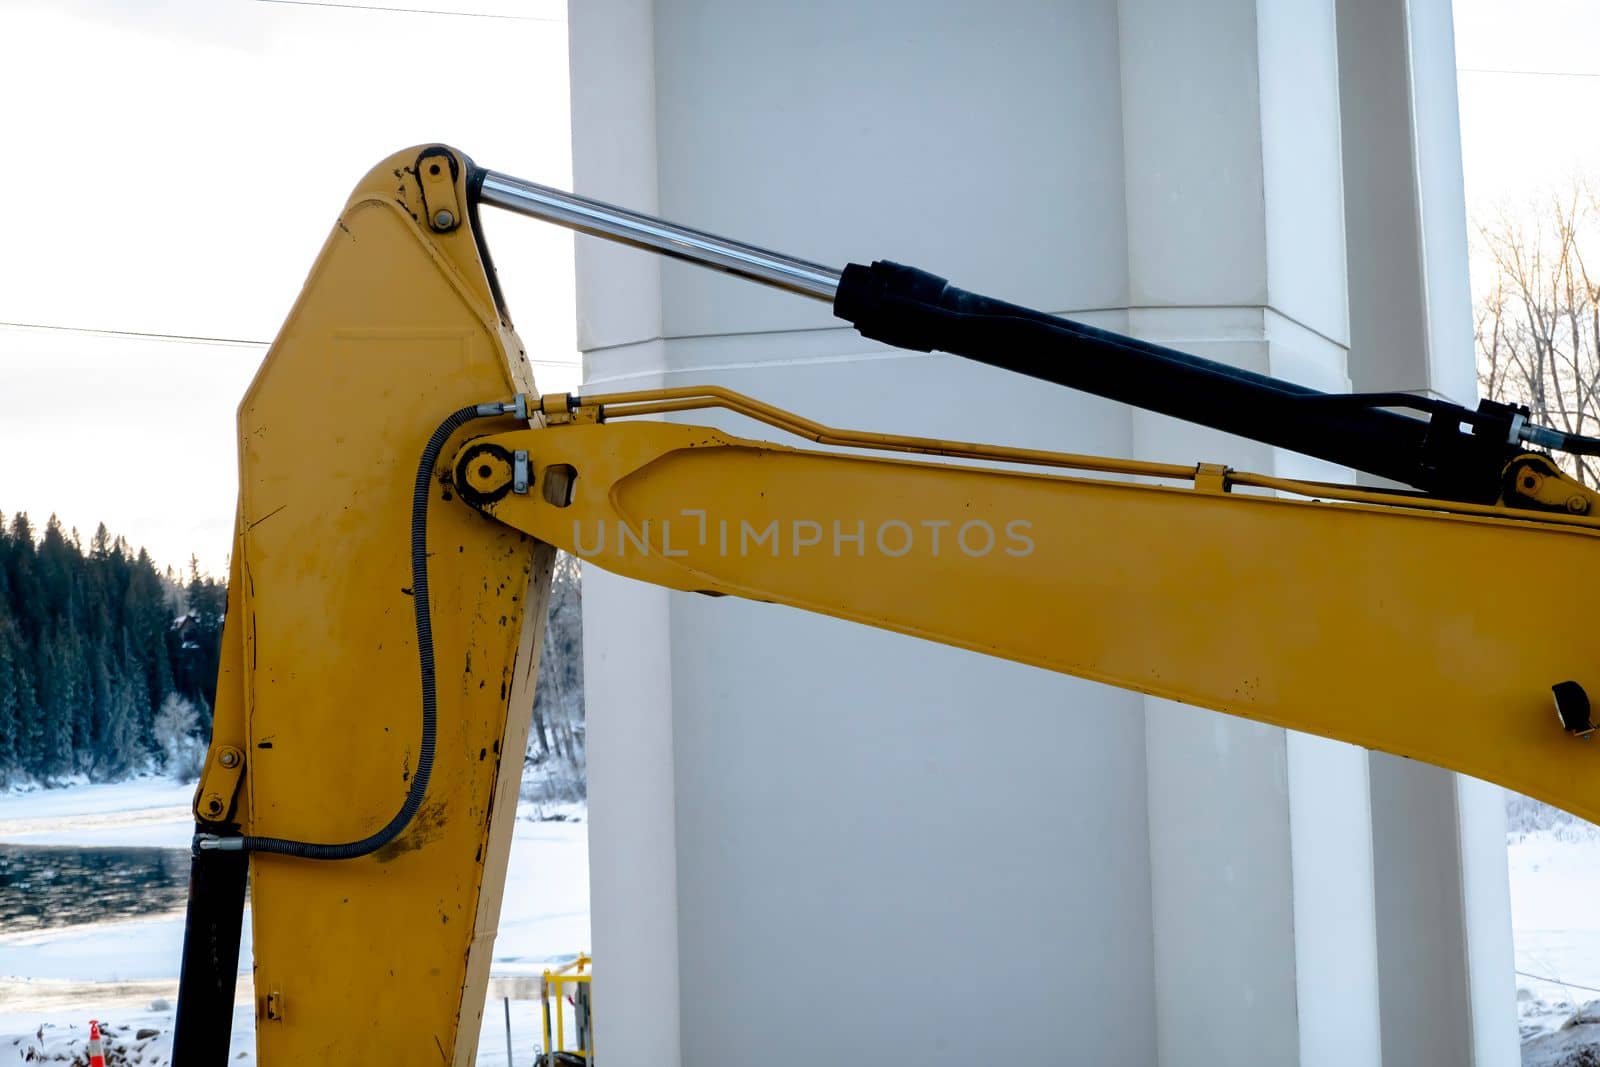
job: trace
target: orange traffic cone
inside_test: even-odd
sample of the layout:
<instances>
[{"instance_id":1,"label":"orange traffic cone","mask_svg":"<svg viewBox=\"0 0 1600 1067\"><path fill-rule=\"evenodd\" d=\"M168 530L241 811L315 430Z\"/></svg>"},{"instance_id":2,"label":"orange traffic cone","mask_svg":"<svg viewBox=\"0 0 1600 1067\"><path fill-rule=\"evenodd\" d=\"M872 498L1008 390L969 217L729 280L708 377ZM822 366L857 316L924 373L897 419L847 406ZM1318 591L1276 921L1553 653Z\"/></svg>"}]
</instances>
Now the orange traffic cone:
<instances>
[{"instance_id":1,"label":"orange traffic cone","mask_svg":"<svg viewBox=\"0 0 1600 1067\"><path fill-rule=\"evenodd\" d=\"M89 1067L106 1067L106 1063L100 1031L97 1020L91 1020L87 1052L89 1059Z\"/></svg>"}]
</instances>

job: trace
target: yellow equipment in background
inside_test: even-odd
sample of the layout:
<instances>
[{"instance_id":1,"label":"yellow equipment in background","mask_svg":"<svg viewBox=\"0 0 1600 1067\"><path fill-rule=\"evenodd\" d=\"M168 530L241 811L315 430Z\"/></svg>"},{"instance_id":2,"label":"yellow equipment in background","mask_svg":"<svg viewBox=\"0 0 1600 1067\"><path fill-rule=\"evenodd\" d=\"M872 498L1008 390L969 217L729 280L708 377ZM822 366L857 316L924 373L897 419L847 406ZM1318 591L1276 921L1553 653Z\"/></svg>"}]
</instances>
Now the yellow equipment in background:
<instances>
[{"instance_id":1,"label":"yellow equipment in background","mask_svg":"<svg viewBox=\"0 0 1600 1067\"><path fill-rule=\"evenodd\" d=\"M1600 681L1591 617L1600 501L1540 450L1597 451L1600 443L1530 425L1524 410L1487 403L1474 411L1424 397L1328 395L960 291L929 275L887 262L835 271L483 170L455 150L430 145L393 155L358 184L240 409L240 502L213 741L196 799L197 836L175 1053L179 1067L225 1058L246 871L252 884L258 1049L260 1063L472 1064L504 879L554 549L654 585L789 605L1443 765L1600 819L1600 784L1586 692ZM1206 464L1155 464L835 429L716 387L580 396L538 394L476 224L481 204L515 210L827 301L866 336L913 348L945 350L1301 452L1409 485L1391 492L1273 478ZM681 420L715 407L807 444L805 448L740 437ZM1504 578L1464 586L1459 576L1489 566Z\"/></svg>"},{"instance_id":2,"label":"yellow equipment in background","mask_svg":"<svg viewBox=\"0 0 1600 1067\"><path fill-rule=\"evenodd\" d=\"M541 996L543 1031L543 1051L535 1067L575 1067L593 1062L591 974L585 973L593 960L586 955L581 955L573 961L553 970L544 970L541 980ZM564 1003L569 1000L573 1008L575 1048L568 1049L567 1045Z\"/></svg>"}]
</instances>

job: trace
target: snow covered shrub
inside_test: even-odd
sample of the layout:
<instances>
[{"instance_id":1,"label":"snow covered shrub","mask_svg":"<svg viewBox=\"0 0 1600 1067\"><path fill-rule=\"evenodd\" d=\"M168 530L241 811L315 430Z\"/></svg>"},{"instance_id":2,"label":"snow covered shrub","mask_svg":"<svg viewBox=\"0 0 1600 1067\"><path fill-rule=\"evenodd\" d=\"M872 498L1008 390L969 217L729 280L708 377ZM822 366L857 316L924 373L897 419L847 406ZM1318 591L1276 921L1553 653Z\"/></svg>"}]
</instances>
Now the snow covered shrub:
<instances>
[{"instance_id":1,"label":"snow covered shrub","mask_svg":"<svg viewBox=\"0 0 1600 1067\"><path fill-rule=\"evenodd\" d=\"M1555 807L1511 791L1506 790L1507 832L1509 841L1517 841L1532 833L1546 832L1558 840L1574 842L1592 841L1597 835L1597 826Z\"/></svg>"},{"instance_id":2,"label":"snow covered shrub","mask_svg":"<svg viewBox=\"0 0 1600 1067\"><path fill-rule=\"evenodd\" d=\"M196 734L200 714L193 703L175 693L169 693L162 702L153 722L153 735L161 752L167 774L181 781L197 780L203 765L207 743Z\"/></svg>"}]
</instances>

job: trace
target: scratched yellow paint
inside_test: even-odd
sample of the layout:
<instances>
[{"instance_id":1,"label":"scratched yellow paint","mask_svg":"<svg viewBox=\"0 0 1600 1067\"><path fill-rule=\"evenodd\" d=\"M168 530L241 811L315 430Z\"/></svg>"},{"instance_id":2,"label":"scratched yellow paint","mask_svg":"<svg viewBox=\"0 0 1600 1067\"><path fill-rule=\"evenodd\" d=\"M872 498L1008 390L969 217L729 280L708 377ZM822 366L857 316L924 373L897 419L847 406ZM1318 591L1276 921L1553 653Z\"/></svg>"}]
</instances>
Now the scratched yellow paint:
<instances>
[{"instance_id":1,"label":"scratched yellow paint","mask_svg":"<svg viewBox=\"0 0 1600 1067\"><path fill-rule=\"evenodd\" d=\"M385 824L405 798L419 743L420 699L409 564L410 493L421 449L442 418L466 404L506 399L535 386L520 344L497 309L469 222L449 234L424 229L416 149L386 160L361 182L333 228L300 297L239 408L240 518L229 625L239 651L219 704L218 740L234 739L247 754L242 811L245 833L330 843L359 839ZM552 553L524 535L464 507L436 480L429 527L439 703L436 763L424 808L406 833L372 857L330 863L255 854L251 866L258 1046L262 1065L472 1063L515 806ZM463 220L465 175L459 172L442 193ZM265 1018L267 994L276 993L281 1019Z\"/></svg>"},{"instance_id":2,"label":"scratched yellow paint","mask_svg":"<svg viewBox=\"0 0 1600 1067\"><path fill-rule=\"evenodd\" d=\"M1186 470L969 446L840 435L755 403L743 409L825 445L950 454L1013 465L994 469L789 448L691 425L598 421L596 408L568 415L564 401L547 408L555 425L474 425L440 458L429 530L439 684L439 746L432 788L413 827L375 856L344 862L252 858L259 1060L266 1067L317 1063L470 1064L506 862L554 545L646 583L781 603L1437 763L1504 784L1600 821L1600 747L1565 734L1551 711L1550 685L1570 679L1600 693L1600 659L1588 609L1597 597L1595 522L1352 492L1339 502L1227 493L1221 468L1201 468L1196 486L1165 487L1020 469L1020 463L1170 479ZM421 175L415 148L373 169L350 199L239 412L241 501L215 738L247 753L239 815L246 833L326 842L359 839L385 823L400 804L415 768L420 713L409 565L410 484L422 444L444 416L464 405L535 393L531 371L494 297L466 210L464 175ZM472 433L533 457L535 490L473 509L446 480ZM682 393L635 397L638 414L687 411ZM445 234L425 225L443 199L463 225Z\"/></svg>"}]
</instances>

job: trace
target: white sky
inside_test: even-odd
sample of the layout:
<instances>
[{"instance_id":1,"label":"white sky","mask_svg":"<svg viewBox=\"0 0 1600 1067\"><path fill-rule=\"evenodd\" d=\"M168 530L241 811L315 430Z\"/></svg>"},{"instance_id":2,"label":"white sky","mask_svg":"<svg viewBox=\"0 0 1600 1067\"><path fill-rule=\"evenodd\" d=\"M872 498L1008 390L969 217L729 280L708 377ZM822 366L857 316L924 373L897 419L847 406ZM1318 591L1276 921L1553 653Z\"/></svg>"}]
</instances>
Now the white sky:
<instances>
[{"instance_id":1,"label":"white sky","mask_svg":"<svg viewBox=\"0 0 1600 1067\"><path fill-rule=\"evenodd\" d=\"M475 12L474 16L363 10L272 0L0 0L0 129L16 154L0 170L0 322L72 329L0 328L0 510L30 512L40 525L52 510L87 537L101 519L166 564L180 566L193 551L214 574L224 572L236 482L232 447L234 407L353 183L376 161L409 144L439 139L462 148L486 165L561 187L571 185L564 0L334 0L338 3ZM1457 0L1460 100L1469 205L1516 204L1579 173L1600 174L1600 7L1587 0ZM537 358L541 389L576 386L570 236L557 228L487 213L491 243L520 334ZM418 80L431 61L444 75L442 89L428 92ZM128 333L169 334L255 343L165 340Z\"/></svg>"},{"instance_id":2,"label":"white sky","mask_svg":"<svg viewBox=\"0 0 1600 1067\"><path fill-rule=\"evenodd\" d=\"M1503 205L1514 211L1569 182L1575 176L1600 174L1600 9L1594 0L1455 0L1458 87L1469 214Z\"/></svg>"},{"instance_id":3,"label":"white sky","mask_svg":"<svg viewBox=\"0 0 1600 1067\"><path fill-rule=\"evenodd\" d=\"M212 573L224 574L236 488L232 427L237 402L355 181L396 149L431 140L455 144L485 165L564 188L571 185L564 0L416 0L415 7L509 15L515 18L399 13L253 0L0 0L0 130L16 154L0 170L0 321L74 329L0 328L0 510L29 512L40 526L52 510L87 539L101 519L166 565L181 566L193 551ZM496 262L521 336L534 359L542 390L576 386L570 235L559 228L484 212ZM219 344L124 335L129 331L251 341ZM430 66L442 75L437 90L421 84ZM411 0L339 0L400 6Z\"/></svg>"}]
</instances>

